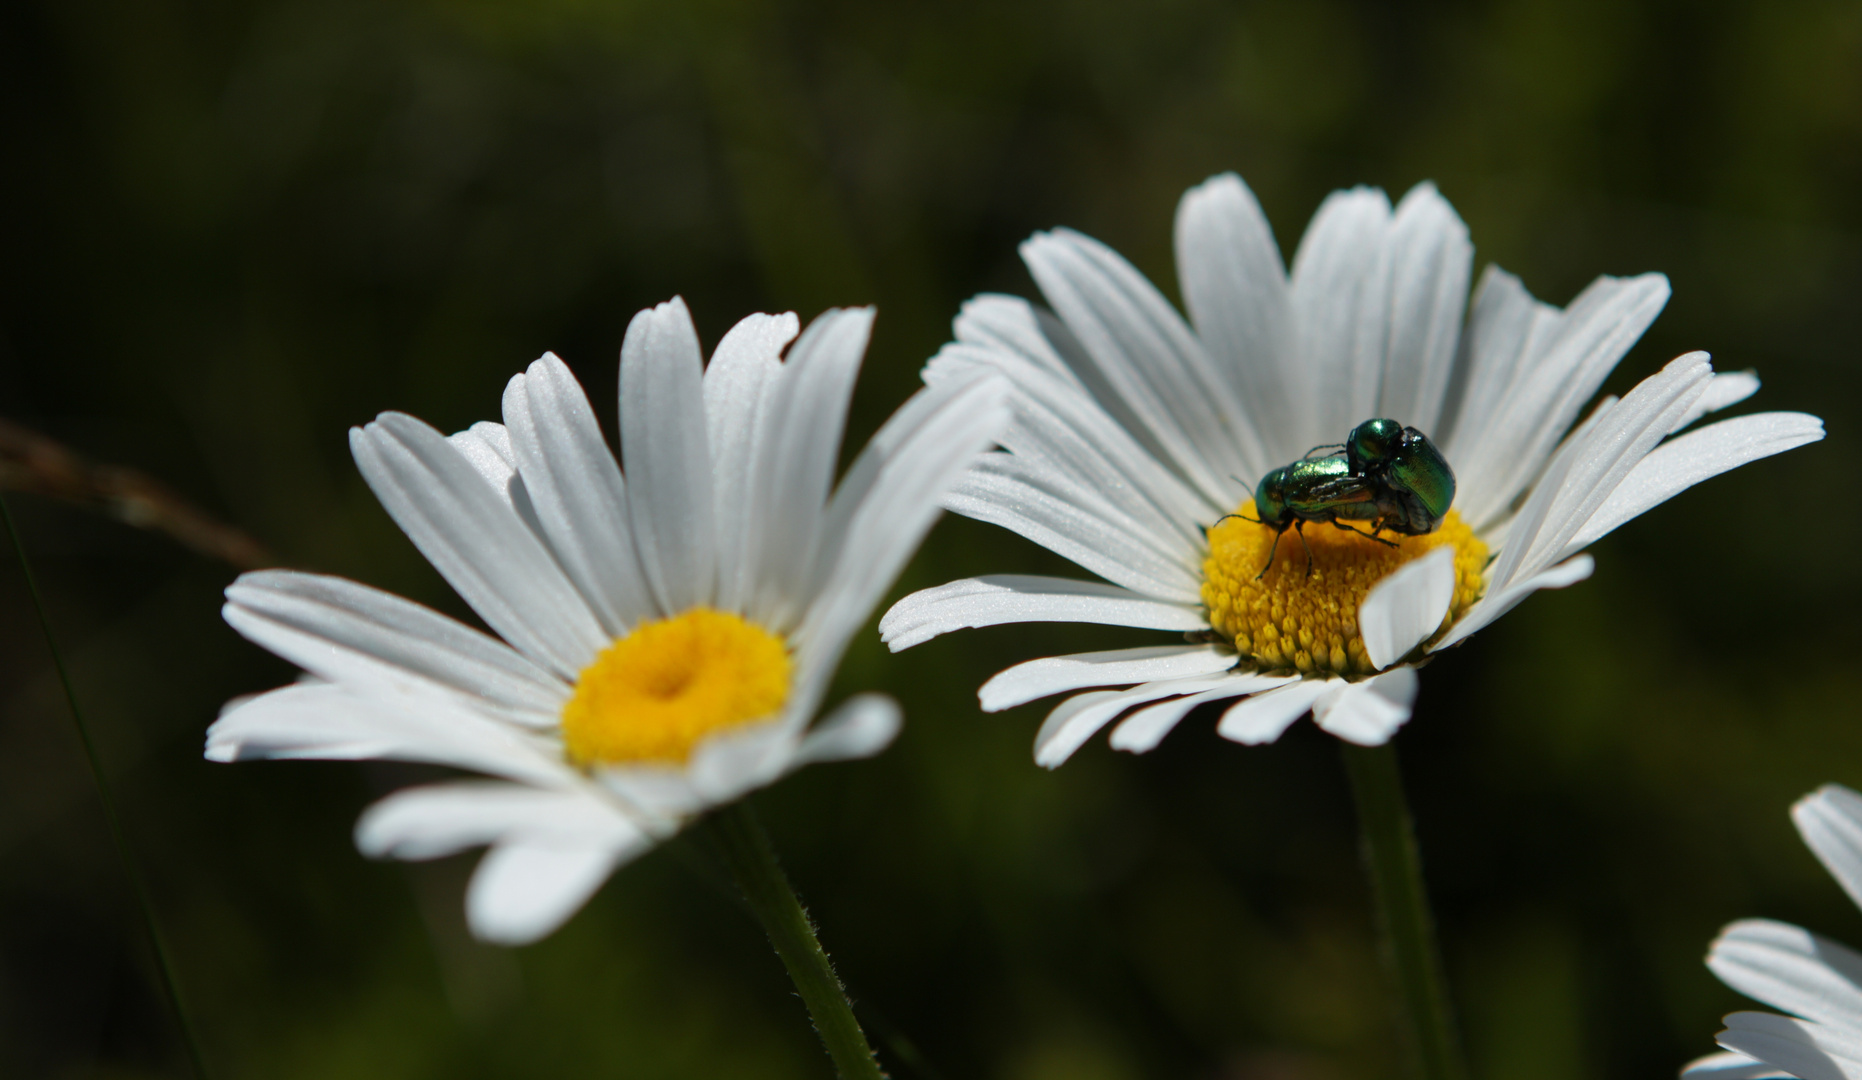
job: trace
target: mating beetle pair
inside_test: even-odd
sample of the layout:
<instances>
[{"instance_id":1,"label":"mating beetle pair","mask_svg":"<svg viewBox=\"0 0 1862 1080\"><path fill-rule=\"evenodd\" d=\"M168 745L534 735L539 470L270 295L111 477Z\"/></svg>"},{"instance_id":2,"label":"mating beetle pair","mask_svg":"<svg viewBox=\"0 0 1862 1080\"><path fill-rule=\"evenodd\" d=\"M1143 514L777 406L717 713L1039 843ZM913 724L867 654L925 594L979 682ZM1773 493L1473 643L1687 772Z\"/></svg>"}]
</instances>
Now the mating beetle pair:
<instances>
[{"instance_id":1,"label":"mating beetle pair","mask_svg":"<svg viewBox=\"0 0 1862 1080\"><path fill-rule=\"evenodd\" d=\"M1275 541L1257 580L1271 567L1279 540L1290 525L1299 532L1304 545L1303 525L1308 521L1330 522L1337 528L1395 547L1397 543L1377 534L1386 531L1404 535L1425 535L1437 529L1455 499L1455 479L1448 461L1425 434L1391 419L1376 417L1354 427L1343 443L1316 446L1297 462L1269 471L1257 484L1254 501L1259 523L1276 529ZM1369 532L1345 522L1367 522ZM1309 575L1312 569L1311 548L1307 549Z\"/></svg>"}]
</instances>

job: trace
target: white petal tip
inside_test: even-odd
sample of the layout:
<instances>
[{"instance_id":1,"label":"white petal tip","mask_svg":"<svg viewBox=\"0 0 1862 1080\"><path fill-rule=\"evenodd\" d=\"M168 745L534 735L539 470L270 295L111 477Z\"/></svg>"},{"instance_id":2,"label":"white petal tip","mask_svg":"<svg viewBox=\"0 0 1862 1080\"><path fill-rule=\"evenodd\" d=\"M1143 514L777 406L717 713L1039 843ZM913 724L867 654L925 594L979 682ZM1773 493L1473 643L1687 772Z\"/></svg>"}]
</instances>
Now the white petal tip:
<instances>
[{"instance_id":1,"label":"white petal tip","mask_svg":"<svg viewBox=\"0 0 1862 1080\"><path fill-rule=\"evenodd\" d=\"M888 748L902 730L903 716L899 705L891 698L878 694L861 694L844 703L803 738L796 754L795 764L853 760L873 757Z\"/></svg>"},{"instance_id":2,"label":"white petal tip","mask_svg":"<svg viewBox=\"0 0 1862 1080\"><path fill-rule=\"evenodd\" d=\"M1681 1080L1784 1080L1792 1075L1745 1055L1734 1052L1722 1052L1704 1056L1686 1064L1680 1072Z\"/></svg>"},{"instance_id":3,"label":"white petal tip","mask_svg":"<svg viewBox=\"0 0 1862 1080\"><path fill-rule=\"evenodd\" d=\"M1452 602L1456 580L1453 548L1441 547L1397 569L1373 588L1360 607L1359 622L1367 654L1378 670L1390 668L1440 628Z\"/></svg>"},{"instance_id":4,"label":"white petal tip","mask_svg":"<svg viewBox=\"0 0 1862 1080\"><path fill-rule=\"evenodd\" d=\"M1234 734L1219 732L1231 741L1243 746L1254 746L1269 745L1278 740L1279 734L1267 735L1259 735L1251 733Z\"/></svg>"},{"instance_id":5,"label":"white petal tip","mask_svg":"<svg viewBox=\"0 0 1862 1080\"><path fill-rule=\"evenodd\" d=\"M1313 707L1315 722L1324 730L1345 741L1362 746L1370 747L1384 745L1410 717L1420 682L1415 669L1406 667L1391 670L1368 680L1330 691L1316 702Z\"/></svg>"},{"instance_id":6,"label":"white petal tip","mask_svg":"<svg viewBox=\"0 0 1862 1080\"><path fill-rule=\"evenodd\" d=\"M1217 726L1217 733L1226 739L1244 745L1262 745L1274 742L1295 722L1313 708L1315 702L1342 684L1338 680L1303 679L1282 687L1242 699L1224 713Z\"/></svg>"},{"instance_id":7,"label":"white petal tip","mask_svg":"<svg viewBox=\"0 0 1862 1080\"><path fill-rule=\"evenodd\" d=\"M621 859L622 852L596 847L551 847L512 843L493 847L481 860L468 887L466 899L467 923L475 938L493 944L513 946L531 944L557 929L589 899Z\"/></svg>"}]
</instances>

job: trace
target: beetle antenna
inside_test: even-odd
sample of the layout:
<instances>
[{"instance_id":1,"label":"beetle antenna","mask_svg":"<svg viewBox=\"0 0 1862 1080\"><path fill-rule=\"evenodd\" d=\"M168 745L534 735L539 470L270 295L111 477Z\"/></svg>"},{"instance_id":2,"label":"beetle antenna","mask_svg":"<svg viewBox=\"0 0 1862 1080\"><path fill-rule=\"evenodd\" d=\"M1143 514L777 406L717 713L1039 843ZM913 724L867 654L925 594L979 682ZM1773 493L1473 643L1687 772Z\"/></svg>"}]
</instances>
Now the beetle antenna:
<instances>
[{"instance_id":1,"label":"beetle antenna","mask_svg":"<svg viewBox=\"0 0 1862 1080\"><path fill-rule=\"evenodd\" d=\"M1215 528L1225 521L1231 519L1238 519L1252 523L1259 524L1267 524L1257 518L1253 518L1237 513L1231 513L1223 516L1206 528L1206 532Z\"/></svg>"},{"instance_id":2,"label":"beetle antenna","mask_svg":"<svg viewBox=\"0 0 1862 1080\"><path fill-rule=\"evenodd\" d=\"M1321 444L1312 448L1303 456L1301 460L1311 460L1313 455L1321 450L1346 449L1346 443L1337 443L1333 444Z\"/></svg>"}]
</instances>

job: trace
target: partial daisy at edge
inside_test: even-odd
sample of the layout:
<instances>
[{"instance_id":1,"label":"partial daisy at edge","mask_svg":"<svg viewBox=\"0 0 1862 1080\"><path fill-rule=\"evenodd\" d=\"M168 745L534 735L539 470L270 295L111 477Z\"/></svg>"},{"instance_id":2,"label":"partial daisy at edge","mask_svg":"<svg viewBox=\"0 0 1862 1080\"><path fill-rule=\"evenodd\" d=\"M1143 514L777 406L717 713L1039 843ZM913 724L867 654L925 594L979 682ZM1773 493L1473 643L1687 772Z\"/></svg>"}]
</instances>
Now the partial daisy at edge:
<instances>
[{"instance_id":1,"label":"partial daisy at edge","mask_svg":"<svg viewBox=\"0 0 1862 1080\"><path fill-rule=\"evenodd\" d=\"M466 892L468 923L479 938L514 945L547 935L577 910L613 871L702 814L807 764L872 756L893 741L902 718L892 699L860 693L816 721L842 653L931 526L954 483L1009 423L1006 381L983 370L919 391L880 428L836 485L835 471L851 393L870 333L872 309L828 310L799 334L795 314L748 316L723 337L706 365L685 303L676 298L633 318L620 353L620 443L624 474L581 387L562 360L547 354L507 384L500 423L483 422L448 437L410 415L389 412L349 434L356 464L390 516L497 637L394 595L342 578L279 569L244 574L228 589L224 617L242 635L304 669L299 683L230 703L208 733L206 756L218 762L265 758L390 759L435 763L482 776L400 790L368 808L356 826L357 847L371 856L426 860L487 845Z\"/></svg>"},{"instance_id":2,"label":"partial daisy at edge","mask_svg":"<svg viewBox=\"0 0 1862 1080\"><path fill-rule=\"evenodd\" d=\"M1745 919L1727 925L1711 945L1705 963L1731 989L1790 1015L1752 1011L1736 1012L1724 1017L1725 1028L1714 1037L1723 1050L1691 1062L1682 1069L1683 1080L1749 1080L1792 1076L1807 1080L1862 1080L1862 953L1794 925L1766 919ZM1854 903L1862 908L1862 795L1840 784L1829 784L1797 801L1790 813L1802 839Z\"/></svg>"},{"instance_id":3,"label":"partial daisy at edge","mask_svg":"<svg viewBox=\"0 0 1862 1080\"><path fill-rule=\"evenodd\" d=\"M894 652L958 629L1031 622L1097 623L1180 634L1170 642L1031 660L1000 672L978 691L987 712L1069 692L1036 734L1035 761L1052 769L1109 724L1115 749L1148 752L1198 704L1226 701L1217 731L1242 744L1270 743L1308 712L1324 730L1358 745L1382 745L1410 717L1420 663L1492 623L1536 590L1573 585L1593 572L1585 547L1640 514L1715 474L1823 438L1822 421L1802 412L1769 412L1695 425L1759 389L1753 373L1715 373L1705 352L1682 355L1626 393L1583 409L1667 302L1664 276L1600 277L1563 309L1535 300L1516 277L1490 265L1469 298L1473 251L1465 224L1430 183L1417 185L1393 208L1382 191L1363 187L1332 193L1315 213L1288 271L1258 202L1237 175L1222 174L1188 191L1178 207L1174 245L1187 318L1113 249L1067 228L1034 235L1020 251L1049 308L1003 294L974 297L954 320L954 337L923 371L929 387L1000 373L1013 384L1011 428L947 498L949 510L1012 530L1075 563L1097 580L1006 574L960 580L906 596L880 620L881 635ZM1420 429L1444 452L1457 480L1453 507L1437 530L1387 546L1321 524L1303 529L1313 563L1290 535L1273 556L1274 529L1251 521L1255 481L1378 416Z\"/></svg>"}]
</instances>

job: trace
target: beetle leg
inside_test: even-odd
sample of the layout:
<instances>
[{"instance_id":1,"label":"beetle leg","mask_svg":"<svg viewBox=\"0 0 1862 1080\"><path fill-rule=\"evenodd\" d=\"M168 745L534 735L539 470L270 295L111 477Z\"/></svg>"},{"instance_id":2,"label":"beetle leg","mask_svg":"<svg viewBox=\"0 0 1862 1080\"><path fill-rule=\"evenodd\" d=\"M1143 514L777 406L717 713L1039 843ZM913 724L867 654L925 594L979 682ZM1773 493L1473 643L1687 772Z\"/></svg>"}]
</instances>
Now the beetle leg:
<instances>
[{"instance_id":1,"label":"beetle leg","mask_svg":"<svg viewBox=\"0 0 1862 1080\"><path fill-rule=\"evenodd\" d=\"M1255 581L1260 581L1273 563L1279 539L1284 535L1285 529L1283 525L1276 533L1275 539L1270 546L1269 558L1257 575Z\"/></svg>"},{"instance_id":2,"label":"beetle leg","mask_svg":"<svg viewBox=\"0 0 1862 1080\"><path fill-rule=\"evenodd\" d=\"M1399 546L1397 541L1389 540L1377 535L1373 532L1366 532L1348 525L1334 518L1332 523L1336 528L1359 535L1390 547L1395 547Z\"/></svg>"},{"instance_id":3,"label":"beetle leg","mask_svg":"<svg viewBox=\"0 0 1862 1080\"><path fill-rule=\"evenodd\" d=\"M1303 531L1304 519L1299 519L1296 523L1296 528L1303 547L1306 552L1308 562L1307 573L1307 578L1312 575L1314 568L1313 556L1310 547L1305 538Z\"/></svg>"},{"instance_id":4,"label":"beetle leg","mask_svg":"<svg viewBox=\"0 0 1862 1080\"><path fill-rule=\"evenodd\" d=\"M1303 456L1301 460L1311 460L1314 454L1321 450L1342 450L1346 448L1345 443L1338 443L1336 444L1321 444L1312 448Z\"/></svg>"}]
</instances>

